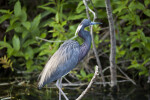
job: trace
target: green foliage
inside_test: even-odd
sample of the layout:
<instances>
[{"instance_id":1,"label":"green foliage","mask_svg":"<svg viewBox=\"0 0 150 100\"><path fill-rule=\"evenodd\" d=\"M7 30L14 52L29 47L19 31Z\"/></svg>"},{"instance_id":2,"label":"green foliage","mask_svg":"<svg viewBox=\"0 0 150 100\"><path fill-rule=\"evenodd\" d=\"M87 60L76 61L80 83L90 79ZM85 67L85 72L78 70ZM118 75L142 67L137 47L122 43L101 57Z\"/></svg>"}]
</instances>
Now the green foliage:
<instances>
[{"instance_id":1,"label":"green foliage","mask_svg":"<svg viewBox=\"0 0 150 100\"><path fill-rule=\"evenodd\" d=\"M77 77L81 80L85 80L90 81L94 74L93 73L87 74L86 73L83 68L80 70L80 74L77 74Z\"/></svg>"},{"instance_id":2,"label":"green foliage","mask_svg":"<svg viewBox=\"0 0 150 100\"><path fill-rule=\"evenodd\" d=\"M3 57L1 57L0 60L0 64L2 64L2 67L6 69L8 68L12 68L11 69L13 72L14 70L12 66L12 61L8 58L5 56Z\"/></svg>"},{"instance_id":3,"label":"green foliage","mask_svg":"<svg viewBox=\"0 0 150 100\"><path fill-rule=\"evenodd\" d=\"M28 21L27 18L26 8L25 7L21 7L21 3L18 1L17 1L14 7L14 9L11 13L9 10L0 10L0 11L3 15L4 16L9 16L6 18L0 17L1 19L0 21L1 23L7 19L10 23L10 24L6 30L7 33L12 34L13 30L14 31L14 35L13 35L12 39L6 42L7 41L0 41L0 49L7 48L7 55L9 58L18 57L14 59L13 58L14 64L14 65L18 65L19 63L20 67L22 65L26 66L27 70L27 71L31 71L37 69L36 67L33 67L33 65L39 66L41 64L37 65L34 62L33 64L34 60L35 55L36 55L42 51L36 49L40 48L38 47L39 43L35 40L35 36L39 36L40 38L40 34L45 31L46 32L45 30L41 29L41 26L39 26L41 18L41 16L40 14L36 16L33 20L34 21ZM21 59L23 58L24 60L22 61ZM12 13L13 12L15 13ZM22 62L19 62L20 61Z\"/></svg>"},{"instance_id":4,"label":"green foliage","mask_svg":"<svg viewBox=\"0 0 150 100\"><path fill-rule=\"evenodd\" d=\"M79 0L75 1L68 1L68 3L67 3L63 0L53 1L55 0L50 0L48 3L38 6L39 9L43 9L44 11L33 18L33 20L28 20L28 16L26 7L22 7L20 0L15 3L13 11L2 9L0 9L0 13L3 15L0 18L0 24L1 24L5 21L9 21L9 25L6 30L6 33L12 35L12 37L8 37L8 34L4 37L8 39L3 40L5 41L0 41L0 49L8 48L7 49L7 56L12 59L13 59L13 65L20 67L18 66L26 67L27 71L31 71L41 69L40 67L44 65L47 60L47 55L52 55L59 47L61 43L61 42L48 43L44 43L41 41L38 42L35 38L37 36L43 38L47 37L48 36L53 41L67 40L74 36L74 33L77 27L78 23L73 23L73 21L80 20L81 20L86 17L85 8L83 2ZM94 28L94 32L99 33L100 27L95 26ZM97 45L99 43L98 38L99 40L98 34L95 37ZM72 8L68 10L68 6L69 8L72 4ZM51 28L49 29L51 30L46 30L47 27ZM76 3L79 2L78 5L73 4ZM48 16L52 17L48 18ZM48 19L44 19L47 17ZM7 41L5 40L10 39ZM81 40L78 41L81 42Z\"/></svg>"},{"instance_id":5,"label":"green foliage","mask_svg":"<svg viewBox=\"0 0 150 100\"><path fill-rule=\"evenodd\" d=\"M146 28L144 27L149 27L147 23L145 22L149 20L149 9L146 7L150 4L149 0L145 0L144 3L144 4L139 1L135 0L132 0L131 2L128 0L116 1L114 4L118 6L114 9L113 13L117 15L118 17L118 22L123 21L124 21L124 24L119 26L119 31L122 33L117 36L119 41L121 41L121 45L117 47L117 54L116 59L118 60L120 59L129 60L131 61L131 65L129 65L129 69L133 68L138 70L139 71L139 75L148 75L148 68L147 63L149 62L150 54L149 55L150 49L150 40L149 35L144 32L146 32ZM119 38L120 37L122 38Z\"/></svg>"},{"instance_id":6,"label":"green foliage","mask_svg":"<svg viewBox=\"0 0 150 100\"><path fill-rule=\"evenodd\" d=\"M0 24L3 24L5 21L10 23L5 32L5 36L0 42L0 49L6 49L3 55L7 54L7 56L11 61L15 67L24 69L30 72L34 70L41 70L47 60L49 55L51 56L54 52L58 49L62 42L57 42L49 43L36 40L36 36L49 39L52 41L62 41L67 40L74 36L75 31L79 23L82 19L86 18L85 5L84 7L83 1L79 0L72 1L68 0L48 0L46 4L37 5L38 14L31 17L26 8L21 6L21 2L19 1L16 2L12 10L0 9ZM112 5L116 28L117 47L116 50L117 54L116 55L116 62L123 60L128 60L132 62L128 64L128 69L136 69L139 75L143 75L148 76L148 64L150 56L149 51L150 53L150 40L149 35L147 31L149 32L150 24L149 25L150 9L149 10L150 0L145 0L142 2L139 0L112 0L111 3ZM108 21L105 8L105 0L92 0L94 6L97 10L97 15L98 19L102 20L104 27L108 25ZM100 37L104 34L99 34L101 29L98 25L93 26L94 32L94 40L98 49L101 49L102 52L109 53L110 44L102 48L98 48L101 42L102 43L106 44L110 42L108 38L103 41L100 40ZM92 78L93 74L87 74L85 70L81 69L79 74L77 74L77 77L82 80L88 80L88 81ZM78 38L77 40L80 44L84 41ZM89 3L89 8L94 9L91 3ZM90 13L91 18L93 18L92 14Z\"/></svg>"},{"instance_id":7,"label":"green foliage","mask_svg":"<svg viewBox=\"0 0 150 100\"><path fill-rule=\"evenodd\" d=\"M56 2L52 0L51 0L47 3L39 6L37 7L45 10L45 12L41 14L43 18L44 17L49 16L51 14L55 14L55 15L51 17L52 18L45 21L47 22L43 22L45 27L46 26L53 28L47 32L51 33L53 38L51 40L57 41L62 40L67 40L74 36L75 31L77 27L78 23L72 23L72 21L81 20L85 18L86 18L85 5L84 7L83 1L78 0L76 1L68 1L67 4L64 0ZM94 26L94 33L97 33L94 38L95 38L95 40L96 44L100 43L98 35L98 33L100 29L100 27L96 26ZM54 43L50 46L54 49L51 52L52 55L58 48L60 44L61 43ZM71 11L68 11L68 7L72 6L70 5L73 4L72 8L70 9L69 10ZM78 3L78 5L75 6L75 8L73 3ZM80 42L81 44L81 40L77 40ZM67 26L70 28L65 28ZM54 6L53 8L50 6Z\"/></svg>"}]
</instances>

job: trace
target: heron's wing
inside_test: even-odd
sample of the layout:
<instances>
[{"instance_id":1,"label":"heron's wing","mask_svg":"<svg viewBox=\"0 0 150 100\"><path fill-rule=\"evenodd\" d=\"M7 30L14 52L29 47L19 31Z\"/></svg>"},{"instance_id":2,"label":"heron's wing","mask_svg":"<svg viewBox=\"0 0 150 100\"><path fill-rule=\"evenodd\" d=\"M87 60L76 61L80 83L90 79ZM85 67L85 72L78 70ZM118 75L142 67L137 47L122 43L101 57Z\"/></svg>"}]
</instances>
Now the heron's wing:
<instances>
[{"instance_id":1,"label":"heron's wing","mask_svg":"<svg viewBox=\"0 0 150 100\"><path fill-rule=\"evenodd\" d=\"M78 42L71 40L67 40L69 41L64 42L60 47L54 54L47 63L44 68L40 75L40 80L38 85L39 87L40 88L44 86L46 84L56 80L65 75L77 65L79 57L79 47L80 47L78 43Z\"/></svg>"}]
</instances>

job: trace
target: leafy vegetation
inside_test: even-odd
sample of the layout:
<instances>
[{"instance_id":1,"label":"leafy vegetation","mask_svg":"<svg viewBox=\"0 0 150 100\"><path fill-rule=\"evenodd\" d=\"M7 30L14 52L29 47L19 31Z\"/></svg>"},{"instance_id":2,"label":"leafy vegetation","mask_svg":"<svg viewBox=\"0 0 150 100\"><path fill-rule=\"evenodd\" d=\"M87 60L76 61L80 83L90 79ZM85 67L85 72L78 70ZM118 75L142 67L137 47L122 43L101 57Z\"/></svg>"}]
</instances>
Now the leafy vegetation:
<instances>
[{"instance_id":1,"label":"leafy vegetation","mask_svg":"<svg viewBox=\"0 0 150 100\"><path fill-rule=\"evenodd\" d=\"M148 71L149 69L147 64L148 64L150 56L149 54L150 50L150 42L149 33L150 23L147 21L149 21L150 13L149 7L150 1L148 0L146 0L143 2L132 0L133 1L124 0L126 1L121 1L115 2L115 5L118 5L116 9L112 12L117 15L119 21L117 22L124 22L119 25L118 26L120 33L118 38L121 43L119 47L117 48L121 48L119 52L118 50L118 54L124 59L132 61L131 62L131 63L128 68L130 68L128 69L134 68L139 70L139 75L148 75ZM122 38L119 38L120 37Z\"/></svg>"},{"instance_id":2,"label":"leafy vegetation","mask_svg":"<svg viewBox=\"0 0 150 100\"><path fill-rule=\"evenodd\" d=\"M3 64L2 67L5 68L5 69L10 67L13 72L14 69L12 67L12 61L5 56L3 57L1 57L0 60L0 64Z\"/></svg>"},{"instance_id":3,"label":"leafy vegetation","mask_svg":"<svg viewBox=\"0 0 150 100\"><path fill-rule=\"evenodd\" d=\"M85 6L81 0L69 1L71 0L50 0L48 1L42 0L40 5L35 5L38 8L26 7L31 5L25 1L9 0L10 6L15 1L14 7L6 9L2 7L0 10L0 28L5 31L0 31L0 49L1 53L0 62L4 68L15 67L14 69L24 70L29 72L41 70L50 55L51 56L59 47L62 42L55 42L49 43L41 41L36 40L36 37L45 38L54 41L64 41L69 39L73 36L78 24L80 23L82 19L86 18ZM118 63L121 61L127 61L124 68L128 70L135 69L135 73L146 76L148 75L150 56L150 40L149 36L150 28L150 1L148 0L140 1L142 0L112 0L111 5L112 3L113 12L116 28L117 46L117 50L116 61L119 66L124 67L124 63ZM94 26L94 40L100 56L101 52L107 60L102 59L102 63L106 62L103 66L109 65L108 61L109 51L110 46L109 43L109 37L107 36L104 41L100 40L106 35L104 34L108 32L108 29L102 31L100 26ZM89 1L89 7L93 9L97 9L97 21L101 21L103 23L103 27L107 27L108 25L107 17L105 7L105 0L92 0L94 7ZM94 75L85 71L83 67L76 76L82 80L88 80ZM78 38L77 40L81 45L82 40ZM32 8L34 10L32 11L27 10ZM37 15L32 15L32 13L35 14ZM26 6L21 6L25 4ZM38 12L38 14L34 12Z\"/></svg>"}]
</instances>

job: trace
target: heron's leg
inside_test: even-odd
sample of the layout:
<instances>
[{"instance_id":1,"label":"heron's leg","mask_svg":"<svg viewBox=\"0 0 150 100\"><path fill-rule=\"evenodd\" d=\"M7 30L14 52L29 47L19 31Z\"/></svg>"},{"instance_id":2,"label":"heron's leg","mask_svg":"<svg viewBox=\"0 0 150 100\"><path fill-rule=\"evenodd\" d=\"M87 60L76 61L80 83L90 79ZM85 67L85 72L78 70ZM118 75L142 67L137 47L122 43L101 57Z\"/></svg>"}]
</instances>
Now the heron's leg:
<instances>
[{"instance_id":1,"label":"heron's leg","mask_svg":"<svg viewBox=\"0 0 150 100\"><path fill-rule=\"evenodd\" d=\"M59 87L62 88L62 76L59 80ZM61 91L59 89L59 100L61 100Z\"/></svg>"},{"instance_id":2,"label":"heron's leg","mask_svg":"<svg viewBox=\"0 0 150 100\"><path fill-rule=\"evenodd\" d=\"M56 85L59 90L66 100L69 100L65 94L62 90L59 85L60 81L60 79L58 79L56 83Z\"/></svg>"}]
</instances>

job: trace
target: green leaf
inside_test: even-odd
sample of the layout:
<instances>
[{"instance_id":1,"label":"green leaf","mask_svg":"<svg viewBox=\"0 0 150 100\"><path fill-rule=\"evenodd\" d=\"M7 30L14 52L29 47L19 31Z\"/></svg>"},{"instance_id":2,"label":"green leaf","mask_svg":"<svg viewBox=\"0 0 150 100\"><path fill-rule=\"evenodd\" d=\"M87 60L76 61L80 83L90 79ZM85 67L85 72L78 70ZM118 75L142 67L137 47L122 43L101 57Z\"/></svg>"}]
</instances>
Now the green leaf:
<instances>
[{"instance_id":1,"label":"green leaf","mask_svg":"<svg viewBox=\"0 0 150 100\"><path fill-rule=\"evenodd\" d=\"M143 66L150 61L150 58L149 58L143 61L145 62L142 63L142 67Z\"/></svg>"},{"instance_id":2,"label":"green leaf","mask_svg":"<svg viewBox=\"0 0 150 100\"><path fill-rule=\"evenodd\" d=\"M46 33L42 33L40 36L40 38L45 38L46 37Z\"/></svg>"},{"instance_id":3,"label":"green leaf","mask_svg":"<svg viewBox=\"0 0 150 100\"><path fill-rule=\"evenodd\" d=\"M53 34L53 38L58 36L59 34L59 32L54 32Z\"/></svg>"},{"instance_id":4,"label":"green leaf","mask_svg":"<svg viewBox=\"0 0 150 100\"><path fill-rule=\"evenodd\" d=\"M11 14L10 10L0 9L0 13L2 13Z\"/></svg>"},{"instance_id":5,"label":"green leaf","mask_svg":"<svg viewBox=\"0 0 150 100\"><path fill-rule=\"evenodd\" d=\"M150 51L150 43L145 43L145 47Z\"/></svg>"},{"instance_id":6,"label":"green leaf","mask_svg":"<svg viewBox=\"0 0 150 100\"><path fill-rule=\"evenodd\" d=\"M141 64L136 63L138 64L133 64L128 67L128 69L134 68L139 69L140 65Z\"/></svg>"},{"instance_id":7,"label":"green leaf","mask_svg":"<svg viewBox=\"0 0 150 100\"><path fill-rule=\"evenodd\" d=\"M13 54L12 55L16 57L24 57L24 53L21 51L13 51Z\"/></svg>"},{"instance_id":8,"label":"green leaf","mask_svg":"<svg viewBox=\"0 0 150 100\"><path fill-rule=\"evenodd\" d=\"M59 16L59 12L57 12L55 18L57 23L59 23L59 19L60 21Z\"/></svg>"},{"instance_id":9,"label":"green leaf","mask_svg":"<svg viewBox=\"0 0 150 100\"><path fill-rule=\"evenodd\" d=\"M51 45L48 43L46 43L41 46L40 47L40 51L41 51L38 56L49 55L51 51L50 50L48 47Z\"/></svg>"},{"instance_id":10,"label":"green leaf","mask_svg":"<svg viewBox=\"0 0 150 100\"><path fill-rule=\"evenodd\" d=\"M134 10L133 11L137 9L144 10L145 8L143 4L137 1L132 1L129 5L130 10Z\"/></svg>"},{"instance_id":11,"label":"green leaf","mask_svg":"<svg viewBox=\"0 0 150 100\"><path fill-rule=\"evenodd\" d=\"M148 76L148 70L141 70L143 71L139 72L139 75L144 75Z\"/></svg>"},{"instance_id":12,"label":"green leaf","mask_svg":"<svg viewBox=\"0 0 150 100\"><path fill-rule=\"evenodd\" d=\"M119 52L120 56L124 56L124 55L126 51L124 50L123 50Z\"/></svg>"},{"instance_id":13,"label":"green leaf","mask_svg":"<svg viewBox=\"0 0 150 100\"><path fill-rule=\"evenodd\" d=\"M28 71L32 68L33 60L27 60L26 64L27 70L27 71L31 72L32 71Z\"/></svg>"},{"instance_id":14,"label":"green leaf","mask_svg":"<svg viewBox=\"0 0 150 100\"><path fill-rule=\"evenodd\" d=\"M132 36L130 43L131 43L135 42L138 38L139 37L135 36L133 38Z\"/></svg>"},{"instance_id":15,"label":"green leaf","mask_svg":"<svg viewBox=\"0 0 150 100\"><path fill-rule=\"evenodd\" d=\"M135 48L140 48L141 46L141 44L137 42L136 42L132 44L130 48L130 50L134 49Z\"/></svg>"},{"instance_id":16,"label":"green leaf","mask_svg":"<svg viewBox=\"0 0 150 100\"><path fill-rule=\"evenodd\" d=\"M26 8L24 7L21 12L21 15L20 20L23 22L27 20L27 17Z\"/></svg>"},{"instance_id":17,"label":"green leaf","mask_svg":"<svg viewBox=\"0 0 150 100\"><path fill-rule=\"evenodd\" d=\"M30 29L31 25L29 21L25 21L27 22L22 22L22 24L28 31Z\"/></svg>"},{"instance_id":18,"label":"green leaf","mask_svg":"<svg viewBox=\"0 0 150 100\"><path fill-rule=\"evenodd\" d=\"M94 0L92 1L94 5L94 7L100 7L105 8L105 0Z\"/></svg>"},{"instance_id":19,"label":"green leaf","mask_svg":"<svg viewBox=\"0 0 150 100\"><path fill-rule=\"evenodd\" d=\"M21 5L19 0L15 3L14 10L15 17L16 15L17 17L21 15Z\"/></svg>"},{"instance_id":20,"label":"green leaf","mask_svg":"<svg viewBox=\"0 0 150 100\"><path fill-rule=\"evenodd\" d=\"M135 15L135 23L136 25L141 26L141 21L139 16L137 15Z\"/></svg>"},{"instance_id":21,"label":"green leaf","mask_svg":"<svg viewBox=\"0 0 150 100\"><path fill-rule=\"evenodd\" d=\"M33 65L33 63L32 63L28 65L27 68L27 72L33 72L35 70L42 70L44 68L42 67L37 65Z\"/></svg>"},{"instance_id":22,"label":"green leaf","mask_svg":"<svg viewBox=\"0 0 150 100\"><path fill-rule=\"evenodd\" d=\"M10 25L13 25L14 23L15 22L20 18L18 17L13 16L10 21Z\"/></svg>"},{"instance_id":23,"label":"green leaf","mask_svg":"<svg viewBox=\"0 0 150 100\"><path fill-rule=\"evenodd\" d=\"M28 40L24 43L22 47L25 48L30 45L36 43L36 41L32 39L31 39L29 40Z\"/></svg>"},{"instance_id":24,"label":"green leaf","mask_svg":"<svg viewBox=\"0 0 150 100\"><path fill-rule=\"evenodd\" d=\"M57 10L51 7L41 6L39 6L37 7L48 11L52 13L56 13Z\"/></svg>"},{"instance_id":25,"label":"green leaf","mask_svg":"<svg viewBox=\"0 0 150 100\"><path fill-rule=\"evenodd\" d=\"M122 6L117 7L114 11L113 9L113 13L118 13L116 12L120 13L123 9L127 8L126 5L127 4L122 4Z\"/></svg>"},{"instance_id":26,"label":"green leaf","mask_svg":"<svg viewBox=\"0 0 150 100\"><path fill-rule=\"evenodd\" d=\"M3 39L5 39L2 41L6 42L6 34Z\"/></svg>"},{"instance_id":27,"label":"green leaf","mask_svg":"<svg viewBox=\"0 0 150 100\"><path fill-rule=\"evenodd\" d=\"M62 27L66 25L67 23L67 21L63 21L61 24Z\"/></svg>"},{"instance_id":28,"label":"green leaf","mask_svg":"<svg viewBox=\"0 0 150 100\"><path fill-rule=\"evenodd\" d=\"M130 32L131 37L132 36L137 35L137 32Z\"/></svg>"},{"instance_id":29,"label":"green leaf","mask_svg":"<svg viewBox=\"0 0 150 100\"><path fill-rule=\"evenodd\" d=\"M23 31L22 36L22 38L24 38L28 35L28 31Z\"/></svg>"},{"instance_id":30,"label":"green leaf","mask_svg":"<svg viewBox=\"0 0 150 100\"><path fill-rule=\"evenodd\" d=\"M144 33L143 33L142 29L138 29L138 31L136 31L140 34L141 40L145 43L147 43L147 38L146 38Z\"/></svg>"},{"instance_id":31,"label":"green leaf","mask_svg":"<svg viewBox=\"0 0 150 100\"><path fill-rule=\"evenodd\" d=\"M50 54L50 50L48 49L44 49L46 50L42 50L39 54L38 56L41 56Z\"/></svg>"},{"instance_id":32,"label":"green leaf","mask_svg":"<svg viewBox=\"0 0 150 100\"><path fill-rule=\"evenodd\" d=\"M24 29L22 26L19 26L14 28L15 30L15 32L21 33L25 30Z\"/></svg>"},{"instance_id":33,"label":"green leaf","mask_svg":"<svg viewBox=\"0 0 150 100\"><path fill-rule=\"evenodd\" d=\"M130 14L126 14L126 15L120 17L120 19L122 19L126 21L127 20L132 20L132 18Z\"/></svg>"},{"instance_id":34,"label":"green leaf","mask_svg":"<svg viewBox=\"0 0 150 100\"><path fill-rule=\"evenodd\" d=\"M150 0L144 0L144 3L147 7L150 3Z\"/></svg>"},{"instance_id":35,"label":"green leaf","mask_svg":"<svg viewBox=\"0 0 150 100\"><path fill-rule=\"evenodd\" d=\"M4 21L10 18L12 16L9 14L5 14L7 15L0 16L0 24Z\"/></svg>"},{"instance_id":36,"label":"green leaf","mask_svg":"<svg viewBox=\"0 0 150 100\"><path fill-rule=\"evenodd\" d=\"M40 22L41 17L40 13L38 16L36 16L31 24L31 29L33 30L37 28Z\"/></svg>"},{"instance_id":37,"label":"green leaf","mask_svg":"<svg viewBox=\"0 0 150 100\"><path fill-rule=\"evenodd\" d=\"M2 41L0 41L0 49L5 48L3 47L12 48L12 47L9 43Z\"/></svg>"},{"instance_id":38,"label":"green leaf","mask_svg":"<svg viewBox=\"0 0 150 100\"><path fill-rule=\"evenodd\" d=\"M34 54L38 53L38 55L40 51L39 47L33 49ZM48 52L47 56L49 54Z\"/></svg>"},{"instance_id":39,"label":"green leaf","mask_svg":"<svg viewBox=\"0 0 150 100\"><path fill-rule=\"evenodd\" d=\"M14 50L19 51L20 47L20 41L18 36L16 35L14 35L12 41Z\"/></svg>"},{"instance_id":40,"label":"green leaf","mask_svg":"<svg viewBox=\"0 0 150 100\"><path fill-rule=\"evenodd\" d=\"M8 48L7 51L7 56L10 57L13 55L14 49L12 48Z\"/></svg>"},{"instance_id":41,"label":"green leaf","mask_svg":"<svg viewBox=\"0 0 150 100\"><path fill-rule=\"evenodd\" d=\"M85 13L84 13L77 15L73 15L73 14L68 17L68 20L75 20L84 18L86 16Z\"/></svg>"},{"instance_id":42,"label":"green leaf","mask_svg":"<svg viewBox=\"0 0 150 100\"><path fill-rule=\"evenodd\" d=\"M145 9L147 10L144 10L144 14L148 16L149 18L150 16L150 10L149 9Z\"/></svg>"},{"instance_id":43,"label":"green leaf","mask_svg":"<svg viewBox=\"0 0 150 100\"><path fill-rule=\"evenodd\" d=\"M23 54L25 54L25 58L26 60L33 59L33 55L34 55L33 49L29 46L25 49L25 53Z\"/></svg>"},{"instance_id":44,"label":"green leaf","mask_svg":"<svg viewBox=\"0 0 150 100\"><path fill-rule=\"evenodd\" d=\"M85 10L85 5L84 7L83 1L80 1L80 2L77 7L76 10L77 13L80 13Z\"/></svg>"},{"instance_id":45,"label":"green leaf","mask_svg":"<svg viewBox=\"0 0 150 100\"><path fill-rule=\"evenodd\" d=\"M13 25L9 25L7 28L6 32L10 32L9 31L18 27L20 27L21 24L18 22L14 23Z\"/></svg>"},{"instance_id":46,"label":"green leaf","mask_svg":"<svg viewBox=\"0 0 150 100\"><path fill-rule=\"evenodd\" d=\"M86 73L83 68L80 70L80 73L82 77L86 77Z\"/></svg>"}]
</instances>

